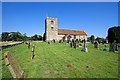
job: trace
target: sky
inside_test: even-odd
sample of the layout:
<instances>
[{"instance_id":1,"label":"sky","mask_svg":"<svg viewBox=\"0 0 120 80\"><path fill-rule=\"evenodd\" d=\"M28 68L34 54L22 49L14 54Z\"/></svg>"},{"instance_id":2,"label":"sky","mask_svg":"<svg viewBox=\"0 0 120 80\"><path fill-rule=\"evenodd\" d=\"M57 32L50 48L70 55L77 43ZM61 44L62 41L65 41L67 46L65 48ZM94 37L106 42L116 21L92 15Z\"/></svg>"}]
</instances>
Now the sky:
<instances>
[{"instance_id":1,"label":"sky","mask_svg":"<svg viewBox=\"0 0 120 80\"><path fill-rule=\"evenodd\" d=\"M22 33L22 34L26 33L27 36L32 36L35 34L43 35L45 31L45 21L46 15L49 17L58 18L58 28L67 29L80 30L84 30L87 34L88 37L92 35L95 35L95 37L104 37L104 39L107 35L107 32L110 27L117 26L118 24L118 3L116 2L3 2L2 5L2 32L14 32L18 31Z\"/></svg>"}]
</instances>

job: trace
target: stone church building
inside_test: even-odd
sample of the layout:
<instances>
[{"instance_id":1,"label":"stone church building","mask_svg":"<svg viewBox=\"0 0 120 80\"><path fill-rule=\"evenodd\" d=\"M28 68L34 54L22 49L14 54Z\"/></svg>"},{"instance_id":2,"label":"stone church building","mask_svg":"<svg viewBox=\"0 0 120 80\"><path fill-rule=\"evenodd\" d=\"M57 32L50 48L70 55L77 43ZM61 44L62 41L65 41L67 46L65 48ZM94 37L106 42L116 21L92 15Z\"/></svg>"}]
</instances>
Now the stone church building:
<instances>
[{"instance_id":1,"label":"stone church building","mask_svg":"<svg viewBox=\"0 0 120 80\"><path fill-rule=\"evenodd\" d=\"M75 30L63 29L59 29L58 26L58 18L46 17L45 22L45 32L46 36L45 34L46 38L46 41L50 41L55 40L55 41L66 40L70 40L74 39L83 40L83 39L87 40L87 36L86 32L79 30Z\"/></svg>"}]
</instances>

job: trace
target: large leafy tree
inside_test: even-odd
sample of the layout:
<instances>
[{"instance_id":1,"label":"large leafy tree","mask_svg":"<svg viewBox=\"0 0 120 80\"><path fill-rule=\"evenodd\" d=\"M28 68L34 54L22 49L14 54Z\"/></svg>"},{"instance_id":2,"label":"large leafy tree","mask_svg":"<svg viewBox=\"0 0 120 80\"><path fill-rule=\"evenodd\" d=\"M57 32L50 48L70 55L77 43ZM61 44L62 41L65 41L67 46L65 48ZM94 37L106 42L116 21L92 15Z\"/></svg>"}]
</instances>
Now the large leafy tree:
<instances>
[{"instance_id":1,"label":"large leafy tree","mask_svg":"<svg viewBox=\"0 0 120 80\"><path fill-rule=\"evenodd\" d=\"M31 37L32 40L37 41L38 40L42 40L42 36L40 35L35 34L35 35Z\"/></svg>"},{"instance_id":2,"label":"large leafy tree","mask_svg":"<svg viewBox=\"0 0 120 80\"><path fill-rule=\"evenodd\" d=\"M1 37L2 35L2 41L7 41L9 37L9 34L11 33L7 32L2 32Z\"/></svg>"},{"instance_id":3,"label":"large leafy tree","mask_svg":"<svg viewBox=\"0 0 120 80\"><path fill-rule=\"evenodd\" d=\"M34 36L28 37L25 32L23 35L19 32L2 32L1 37L2 37L2 41L24 41L33 40L37 41L38 40L42 40L42 36L40 35L35 34Z\"/></svg>"},{"instance_id":4,"label":"large leafy tree","mask_svg":"<svg viewBox=\"0 0 120 80\"><path fill-rule=\"evenodd\" d=\"M108 29L108 39L109 43L112 43L115 39L117 43L120 43L120 26L115 26L113 27Z\"/></svg>"},{"instance_id":5,"label":"large leafy tree","mask_svg":"<svg viewBox=\"0 0 120 80\"><path fill-rule=\"evenodd\" d=\"M23 41L25 41L29 40L29 37L26 36L26 33L24 33L23 36Z\"/></svg>"},{"instance_id":6,"label":"large leafy tree","mask_svg":"<svg viewBox=\"0 0 120 80\"><path fill-rule=\"evenodd\" d=\"M94 39L100 43L102 43L104 40L104 38L96 37L98 38Z\"/></svg>"},{"instance_id":7,"label":"large leafy tree","mask_svg":"<svg viewBox=\"0 0 120 80\"><path fill-rule=\"evenodd\" d=\"M22 41L23 36L22 35L20 32L11 32L10 38L14 41Z\"/></svg>"}]
</instances>

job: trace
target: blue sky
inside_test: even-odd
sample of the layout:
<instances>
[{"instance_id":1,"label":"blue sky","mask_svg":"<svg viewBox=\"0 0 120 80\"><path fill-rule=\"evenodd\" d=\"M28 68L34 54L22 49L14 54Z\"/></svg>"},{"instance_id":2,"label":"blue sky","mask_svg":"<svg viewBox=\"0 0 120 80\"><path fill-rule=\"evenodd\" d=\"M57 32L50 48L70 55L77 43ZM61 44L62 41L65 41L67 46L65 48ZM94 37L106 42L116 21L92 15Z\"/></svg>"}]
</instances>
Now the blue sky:
<instances>
[{"instance_id":1,"label":"blue sky","mask_svg":"<svg viewBox=\"0 0 120 80\"><path fill-rule=\"evenodd\" d=\"M22 33L22 34L26 33L28 35L26 36L31 36L35 34L43 35L43 34L45 30L45 20L46 14L50 17L58 17L58 27L61 28L79 30L84 30L87 34L89 36L94 35L100 37L106 37L108 28L112 27L113 26L118 25L118 3L116 2L74 2L76 3L70 2L55 2L57 3L51 2L3 2L2 5L2 32L9 32L18 31Z\"/></svg>"}]
</instances>

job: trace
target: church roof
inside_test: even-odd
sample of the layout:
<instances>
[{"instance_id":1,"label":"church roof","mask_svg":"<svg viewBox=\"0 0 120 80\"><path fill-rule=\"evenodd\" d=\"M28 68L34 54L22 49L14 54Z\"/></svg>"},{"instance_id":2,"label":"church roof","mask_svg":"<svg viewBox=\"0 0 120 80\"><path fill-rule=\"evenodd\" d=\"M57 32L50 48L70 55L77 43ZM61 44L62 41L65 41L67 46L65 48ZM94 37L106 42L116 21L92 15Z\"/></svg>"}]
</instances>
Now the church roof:
<instances>
[{"instance_id":1,"label":"church roof","mask_svg":"<svg viewBox=\"0 0 120 80\"><path fill-rule=\"evenodd\" d=\"M78 30L74 30L62 29L58 29L58 35L66 35L70 34L71 35L88 35L83 31Z\"/></svg>"}]
</instances>

